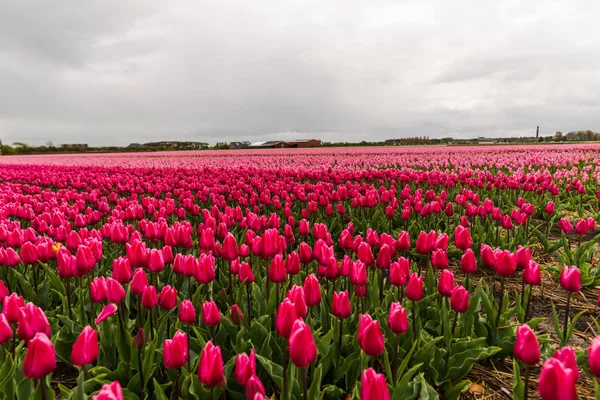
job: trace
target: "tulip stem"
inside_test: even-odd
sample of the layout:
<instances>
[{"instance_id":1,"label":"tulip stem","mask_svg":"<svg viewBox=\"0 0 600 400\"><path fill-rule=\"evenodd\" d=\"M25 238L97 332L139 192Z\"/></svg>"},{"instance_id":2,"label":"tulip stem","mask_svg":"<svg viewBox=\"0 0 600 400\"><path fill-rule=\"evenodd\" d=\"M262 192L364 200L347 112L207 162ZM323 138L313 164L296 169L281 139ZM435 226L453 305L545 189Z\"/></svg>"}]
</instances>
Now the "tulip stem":
<instances>
[{"instance_id":1,"label":"tulip stem","mask_svg":"<svg viewBox=\"0 0 600 400\"><path fill-rule=\"evenodd\" d=\"M153 321L153 309L149 309L148 311L149 315L150 333L150 340L153 340L154 336Z\"/></svg>"},{"instance_id":2,"label":"tulip stem","mask_svg":"<svg viewBox=\"0 0 600 400\"><path fill-rule=\"evenodd\" d=\"M566 335L567 335L568 326L569 314L571 296L571 292L568 292L567 297L567 301L566 305L564 321L562 338L561 342L561 346L565 346L567 339Z\"/></svg>"},{"instance_id":3,"label":"tulip stem","mask_svg":"<svg viewBox=\"0 0 600 400\"><path fill-rule=\"evenodd\" d=\"M525 282L526 281L522 280L521 287L521 307L524 308L525 306L525 302L524 304L525 298Z\"/></svg>"},{"instance_id":4,"label":"tulip stem","mask_svg":"<svg viewBox=\"0 0 600 400\"><path fill-rule=\"evenodd\" d=\"M46 390L46 386L45 377L39 380L39 384L41 387L41 398L42 400L46 400L48 398Z\"/></svg>"},{"instance_id":5,"label":"tulip stem","mask_svg":"<svg viewBox=\"0 0 600 400\"><path fill-rule=\"evenodd\" d=\"M504 296L504 276L501 276L500 298L499 307L496 322L496 327L498 330L500 319L502 312Z\"/></svg>"},{"instance_id":6,"label":"tulip stem","mask_svg":"<svg viewBox=\"0 0 600 400\"><path fill-rule=\"evenodd\" d=\"M532 299L533 286L532 285L528 285L529 289L529 294L527 297L527 303L525 308L524 321L527 321L527 318L531 301Z\"/></svg>"},{"instance_id":7,"label":"tulip stem","mask_svg":"<svg viewBox=\"0 0 600 400\"><path fill-rule=\"evenodd\" d=\"M210 398L212 400L214 400L214 387L211 387Z\"/></svg>"},{"instance_id":8,"label":"tulip stem","mask_svg":"<svg viewBox=\"0 0 600 400\"><path fill-rule=\"evenodd\" d=\"M338 351L337 366L338 368L341 360L342 341L343 333L343 319L341 318L339 318L339 326L338 345Z\"/></svg>"},{"instance_id":9,"label":"tulip stem","mask_svg":"<svg viewBox=\"0 0 600 400\"><path fill-rule=\"evenodd\" d=\"M524 387L524 400L526 400L528 399L528 395L529 377L529 364L526 364L524 374L525 374ZM513 362L517 362L516 360Z\"/></svg>"},{"instance_id":10,"label":"tulip stem","mask_svg":"<svg viewBox=\"0 0 600 400\"><path fill-rule=\"evenodd\" d=\"M303 368L302 369L302 373L301 371L302 377L303 397L303 400L308 400L307 389L307 367Z\"/></svg>"},{"instance_id":11,"label":"tulip stem","mask_svg":"<svg viewBox=\"0 0 600 400\"><path fill-rule=\"evenodd\" d=\"M413 340L417 340L417 332L416 313L416 302L414 301L412 302L412 306L413 328L413 332L414 336Z\"/></svg>"},{"instance_id":12,"label":"tulip stem","mask_svg":"<svg viewBox=\"0 0 600 400\"><path fill-rule=\"evenodd\" d=\"M190 332L190 324L186 324L185 326L187 339L188 341L188 348L189 348L191 343ZM188 352L188 357L187 361L188 373L191 374L191 354L192 353Z\"/></svg>"},{"instance_id":13,"label":"tulip stem","mask_svg":"<svg viewBox=\"0 0 600 400\"><path fill-rule=\"evenodd\" d=\"M67 303L67 307L68 317L71 321L72 319L72 313L71 298L70 281L68 278L65 281L66 285Z\"/></svg>"},{"instance_id":14,"label":"tulip stem","mask_svg":"<svg viewBox=\"0 0 600 400\"><path fill-rule=\"evenodd\" d=\"M397 372L398 368L397 364L398 360L399 342L399 334L395 334L395 341L393 367L392 376L393 374L393 379L394 387L397 383Z\"/></svg>"},{"instance_id":15,"label":"tulip stem","mask_svg":"<svg viewBox=\"0 0 600 400\"><path fill-rule=\"evenodd\" d=\"M138 356L138 367L140 379L140 400L144 400L145 396L144 395L145 388L144 381L143 367L142 358L143 346L142 346L137 350Z\"/></svg>"},{"instance_id":16,"label":"tulip stem","mask_svg":"<svg viewBox=\"0 0 600 400\"><path fill-rule=\"evenodd\" d=\"M451 332L452 338L455 336L455 332L457 324L458 318L458 312L455 312L455 315L453 323Z\"/></svg>"},{"instance_id":17,"label":"tulip stem","mask_svg":"<svg viewBox=\"0 0 600 400\"><path fill-rule=\"evenodd\" d=\"M248 321L248 325L250 328L251 316L252 312L250 311L252 310L251 303L251 296L252 288L251 284L249 287L247 284L246 288L247 294L247 307Z\"/></svg>"},{"instance_id":18,"label":"tulip stem","mask_svg":"<svg viewBox=\"0 0 600 400\"><path fill-rule=\"evenodd\" d=\"M171 399L176 400L179 398L179 394L178 392L179 386L180 370L178 369L177 368L176 372L174 384L173 389L171 396ZM211 394L212 396L212 392L211 390Z\"/></svg>"}]
</instances>

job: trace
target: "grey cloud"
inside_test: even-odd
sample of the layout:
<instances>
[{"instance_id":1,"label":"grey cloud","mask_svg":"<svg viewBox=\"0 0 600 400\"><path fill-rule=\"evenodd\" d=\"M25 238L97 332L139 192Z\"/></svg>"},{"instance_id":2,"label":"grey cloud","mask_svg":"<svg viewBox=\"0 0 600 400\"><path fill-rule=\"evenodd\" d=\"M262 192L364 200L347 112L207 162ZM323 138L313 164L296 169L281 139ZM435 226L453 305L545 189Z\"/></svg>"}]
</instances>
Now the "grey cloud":
<instances>
[{"instance_id":1,"label":"grey cloud","mask_svg":"<svg viewBox=\"0 0 600 400\"><path fill-rule=\"evenodd\" d=\"M201 1L154 2L142 1L58 1L10 0L0 4L0 138L6 142L23 141L87 142L93 144L121 144L165 138L208 141L273 139L278 137L315 136L325 140L379 140L402 136L427 135L431 137L530 134L538 123L548 135L555 130L600 129L598 109L600 45L595 39L595 15L600 5L586 1L519 1L492 3L464 0L452 3L378 0L373 2Z\"/></svg>"}]
</instances>

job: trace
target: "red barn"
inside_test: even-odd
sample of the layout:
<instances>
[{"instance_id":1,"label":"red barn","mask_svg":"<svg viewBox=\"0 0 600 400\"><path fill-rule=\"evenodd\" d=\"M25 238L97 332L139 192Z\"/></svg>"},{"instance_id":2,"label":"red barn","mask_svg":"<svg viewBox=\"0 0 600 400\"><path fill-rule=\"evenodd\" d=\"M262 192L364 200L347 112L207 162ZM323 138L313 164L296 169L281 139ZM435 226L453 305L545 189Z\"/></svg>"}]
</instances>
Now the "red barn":
<instances>
[{"instance_id":1,"label":"red barn","mask_svg":"<svg viewBox=\"0 0 600 400\"><path fill-rule=\"evenodd\" d=\"M320 147L321 145L321 141L317 139L298 139L298 140L286 142L287 146L285 147L296 148L301 148Z\"/></svg>"}]
</instances>

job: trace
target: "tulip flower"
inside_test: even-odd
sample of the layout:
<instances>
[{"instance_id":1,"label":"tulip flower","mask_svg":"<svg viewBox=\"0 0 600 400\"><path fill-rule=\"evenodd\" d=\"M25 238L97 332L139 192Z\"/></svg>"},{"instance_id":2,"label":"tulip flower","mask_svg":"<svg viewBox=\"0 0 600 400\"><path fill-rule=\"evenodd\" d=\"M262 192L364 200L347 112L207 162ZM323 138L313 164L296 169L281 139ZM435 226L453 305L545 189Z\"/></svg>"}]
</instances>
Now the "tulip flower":
<instances>
[{"instance_id":1,"label":"tulip flower","mask_svg":"<svg viewBox=\"0 0 600 400\"><path fill-rule=\"evenodd\" d=\"M20 308L18 320L17 333L22 340L27 343L39 332L43 333L47 336L50 336L50 325L47 318L42 309L31 303L27 303L26 305Z\"/></svg>"},{"instance_id":2,"label":"tulip flower","mask_svg":"<svg viewBox=\"0 0 600 400\"><path fill-rule=\"evenodd\" d=\"M331 310L332 308L332 314L341 320L348 318L351 314L351 306L347 290L342 292L335 292L333 293Z\"/></svg>"},{"instance_id":3,"label":"tulip flower","mask_svg":"<svg viewBox=\"0 0 600 400\"><path fill-rule=\"evenodd\" d=\"M72 348L71 358L74 366L82 366L93 363L97 359L99 351L98 336L98 332L88 325L87 325L79 335Z\"/></svg>"},{"instance_id":4,"label":"tulip flower","mask_svg":"<svg viewBox=\"0 0 600 400\"><path fill-rule=\"evenodd\" d=\"M459 285L453 288L451 292L451 296L450 303L452 309L457 313L466 313L469 307L469 293L464 287Z\"/></svg>"},{"instance_id":5,"label":"tulip flower","mask_svg":"<svg viewBox=\"0 0 600 400\"><path fill-rule=\"evenodd\" d=\"M131 292L137 295L142 295L145 287L148 286L148 281L147 276L145 272L142 268L138 268L133 272L133 277L130 284L130 288Z\"/></svg>"},{"instance_id":6,"label":"tulip flower","mask_svg":"<svg viewBox=\"0 0 600 400\"><path fill-rule=\"evenodd\" d=\"M2 313L1 315L0 313L0 346L9 341L13 336L13 332L11 327L7 319L6 320L6 315Z\"/></svg>"},{"instance_id":7,"label":"tulip flower","mask_svg":"<svg viewBox=\"0 0 600 400\"><path fill-rule=\"evenodd\" d=\"M522 269L526 268L529 263L531 260L531 252L530 248L526 248L519 245L517 250L514 255L517 268Z\"/></svg>"},{"instance_id":8,"label":"tulip flower","mask_svg":"<svg viewBox=\"0 0 600 400\"><path fill-rule=\"evenodd\" d=\"M483 265L488 268L495 269L497 261L496 256L496 255L490 246L482 243L480 247L480 254Z\"/></svg>"},{"instance_id":9,"label":"tulip flower","mask_svg":"<svg viewBox=\"0 0 600 400\"><path fill-rule=\"evenodd\" d=\"M368 267L374 264L374 257L372 252L371 247L368 243L364 242L363 242L359 245L358 249L357 254L358 259L362 262Z\"/></svg>"},{"instance_id":10,"label":"tulip flower","mask_svg":"<svg viewBox=\"0 0 600 400\"><path fill-rule=\"evenodd\" d=\"M542 280L540 267L535 261L531 260L523 271L522 278L522 284L521 305L524 306L525 302L525 290L524 286L525 284L529 285L529 295L527 300L527 304L525 307L524 320L527 320L528 309L531 302L532 292L532 286L537 286L541 285L541 280Z\"/></svg>"},{"instance_id":11,"label":"tulip flower","mask_svg":"<svg viewBox=\"0 0 600 400\"><path fill-rule=\"evenodd\" d=\"M163 344L163 362L166 368L177 369L183 367L188 360L188 338L186 334L178 330L172 339L166 339Z\"/></svg>"},{"instance_id":12,"label":"tulip flower","mask_svg":"<svg viewBox=\"0 0 600 400\"><path fill-rule=\"evenodd\" d=\"M455 230L455 246L459 249L464 251L472 247L472 239L468 228L466 228L458 224Z\"/></svg>"},{"instance_id":13,"label":"tulip flower","mask_svg":"<svg viewBox=\"0 0 600 400\"><path fill-rule=\"evenodd\" d=\"M256 374L256 362L255 351L256 350L252 349L249 357L246 353L238 354L236 357L235 368L234 372L235 378L240 385L245 386L249 379Z\"/></svg>"},{"instance_id":14,"label":"tulip flower","mask_svg":"<svg viewBox=\"0 0 600 400\"><path fill-rule=\"evenodd\" d=\"M220 347L213 345L212 341L209 341L201 352L198 371L198 375L199 379L203 384L212 388L216 386L224 386L225 382L224 371L224 366Z\"/></svg>"},{"instance_id":15,"label":"tulip flower","mask_svg":"<svg viewBox=\"0 0 600 400\"><path fill-rule=\"evenodd\" d=\"M196 320L196 312L193 305L190 301L186 299L181 302L178 316L180 321L184 324L193 324Z\"/></svg>"},{"instance_id":16,"label":"tulip flower","mask_svg":"<svg viewBox=\"0 0 600 400\"><path fill-rule=\"evenodd\" d=\"M438 290L440 294L445 297L450 297L451 293L455 286L454 275L452 271L448 269L442 270L438 284Z\"/></svg>"},{"instance_id":17,"label":"tulip flower","mask_svg":"<svg viewBox=\"0 0 600 400\"><path fill-rule=\"evenodd\" d=\"M538 392L543 400L578 400L576 386L577 379L576 372L566 366L559 360L555 358L549 358L544 363L539 377L538 386Z\"/></svg>"},{"instance_id":18,"label":"tulip flower","mask_svg":"<svg viewBox=\"0 0 600 400\"><path fill-rule=\"evenodd\" d=\"M102 310L95 321L95 325L97 325L116 313L119 307L115 304L107 304Z\"/></svg>"},{"instance_id":19,"label":"tulip flower","mask_svg":"<svg viewBox=\"0 0 600 400\"><path fill-rule=\"evenodd\" d=\"M115 381L112 383L103 385L101 389L98 394L92 397L92 400L124 400L124 396L119 381Z\"/></svg>"},{"instance_id":20,"label":"tulip flower","mask_svg":"<svg viewBox=\"0 0 600 400\"><path fill-rule=\"evenodd\" d=\"M448 268L449 264L449 262L447 254L445 250L441 249L437 249L433 251L431 258L431 263L432 267L436 269L441 270Z\"/></svg>"},{"instance_id":21,"label":"tulip flower","mask_svg":"<svg viewBox=\"0 0 600 400\"><path fill-rule=\"evenodd\" d=\"M410 237L409 233L405 231L401 231L398 236L397 245L398 250L404 252L410 250L411 246Z\"/></svg>"},{"instance_id":22,"label":"tulip flower","mask_svg":"<svg viewBox=\"0 0 600 400\"><path fill-rule=\"evenodd\" d=\"M573 227L571 223L565 218L561 218L559 221L559 226L562 232L565 233L572 233L573 231Z\"/></svg>"},{"instance_id":23,"label":"tulip flower","mask_svg":"<svg viewBox=\"0 0 600 400\"><path fill-rule=\"evenodd\" d=\"M319 304L321 300L321 288L317 278L314 274L309 274L311 275L307 276L304 282L304 293L307 306L315 306Z\"/></svg>"},{"instance_id":24,"label":"tulip flower","mask_svg":"<svg viewBox=\"0 0 600 400\"><path fill-rule=\"evenodd\" d=\"M265 400L265 389L260 379L257 375L252 375L248 380L246 384L245 393L245 398L253 400Z\"/></svg>"},{"instance_id":25,"label":"tulip flower","mask_svg":"<svg viewBox=\"0 0 600 400\"><path fill-rule=\"evenodd\" d=\"M41 379L52 373L56 367L56 353L53 345L47 336L43 333L37 333L29 343L23 364L23 374L29 379ZM46 385L43 382L39 384Z\"/></svg>"},{"instance_id":26,"label":"tulip flower","mask_svg":"<svg viewBox=\"0 0 600 400\"><path fill-rule=\"evenodd\" d=\"M581 289L580 270L575 266L570 267L564 266L560 278L560 283L561 287L567 291L567 302L565 310L565 314L563 328L563 336L561 339L561 345L566 344L568 338L567 337L569 314L570 302L572 293L578 293Z\"/></svg>"},{"instance_id":27,"label":"tulip flower","mask_svg":"<svg viewBox=\"0 0 600 400\"><path fill-rule=\"evenodd\" d=\"M13 293L8 296L4 297L2 313L6 316L7 321L10 323L14 323L18 322L20 314L20 308L25 306L23 297L19 296L15 293Z\"/></svg>"},{"instance_id":28,"label":"tulip flower","mask_svg":"<svg viewBox=\"0 0 600 400\"><path fill-rule=\"evenodd\" d=\"M579 372L575 352L571 348L567 347L563 347L562 349L555 351L553 357L557 359L563 363L566 367L572 369L575 375L575 380L579 380Z\"/></svg>"},{"instance_id":29,"label":"tulip flower","mask_svg":"<svg viewBox=\"0 0 600 400\"><path fill-rule=\"evenodd\" d=\"M208 326L211 327L217 326L221 322L221 317L218 309L215 302L211 300L212 301L206 301L202 306L202 313L203 323Z\"/></svg>"},{"instance_id":30,"label":"tulip flower","mask_svg":"<svg viewBox=\"0 0 600 400\"><path fill-rule=\"evenodd\" d=\"M378 320L373 320L369 314L362 314L359 320L359 324L357 333L358 335L358 341L361 348L366 354L373 357L377 357L383 353L385 345L383 334L382 334Z\"/></svg>"},{"instance_id":31,"label":"tulip flower","mask_svg":"<svg viewBox=\"0 0 600 400\"><path fill-rule=\"evenodd\" d=\"M377 374L373 368L369 368L362 371L361 385L360 396L360 400L389 400L390 396L385 377L383 374Z\"/></svg>"},{"instance_id":32,"label":"tulip flower","mask_svg":"<svg viewBox=\"0 0 600 400\"><path fill-rule=\"evenodd\" d=\"M588 361L590 369L592 373L596 378L600 378L600 336L597 336L592 342L588 350ZM0 342L1 344L1 339Z\"/></svg>"},{"instance_id":33,"label":"tulip flower","mask_svg":"<svg viewBox=\"0 0 600 400\"><path fill-rule=\"evenodd\" d=\"M298 318L294 304L287 297L279 306L277 312L275 327L277 332L280 336L284 338L289 339L291 333L292 327L294 323Z\"/></svg>"},{"instance_id":34,"label":"tulip flower","mask_svg":"<svg viewBox=\"0 0 600 400\"><path fill-rule=\"evenodd\" d=\"M126 293L122 285L117 281L111 278L106 278L106 296L108 301L112 303L118 304L125 299Z\"/></svg>"},{"instance_id":35,"label":"tulip flower","mask_svg":"<svg viewBox=\"0 0 600 400\"><path fill-rule=\"evenodd\" d=\"M422 299L423 295L423 278L417 275L417 273L412 273L409 278L407 287L406 291L406 295L409 300L413 301L418 301Z\"/></svg>"},{"instance_id":36,"label":"tulip flower","mask_svg":"<svg viewBox=\"0 0 600 400\"><path fill-rule=\"evenodd\" d=\"M287 292L286 297L295 305L296 313L299 318L304 318L307 313L307 306L304 293L304 288L300 286L295 285Z\"/></svg>"},{"instance_id":37,"label":"tulip flower","mask_svg":"<svg viewBox=\"0 0 600 400\"><path fill-rule=\"evenodd\" d=\"M513 349L515 357L520 361L528 365L536 365L540 360L540 348L538 340L535 334L527 324L524 324L516 328L516 341Z\"/></svg>"},{"instance_id":38,"label":"tulip flower","mask_svg":"<svg viewBox=\"0 0 600 400\"><path fill-rule=\"evenodd\" d=\"M5 297L9 296L10 294L10 292L1 279L0 281L0 302L3 302Z\"/></svg>"},{"instance_id":39,"label":"tulip flower","mask_svg":"<svg viewBox=\"0 0 600 400\"><path fill-rule=\"evenodd\" d=\"M303 370L303 380L302 378L304 396L303 399L308 400L306 382L306 373L307 367L315 361L317 357L317 348L310 328L311 327L298 318L294 323L290 333L289 342L290 359L292 363Z\"/></svg>"},{"instance_id":40,"label":"tulip flower","mask_svg":"<svg viewBox=\"0 0 600 400\"><path fill-rule=\"evenodd\" d=\"M177 289L169 285L165 285L161 291L159 298L159 304L160 308L166 311L170 311L176 307L178 299L177 298Z\"/></svg>"}]
</instances>

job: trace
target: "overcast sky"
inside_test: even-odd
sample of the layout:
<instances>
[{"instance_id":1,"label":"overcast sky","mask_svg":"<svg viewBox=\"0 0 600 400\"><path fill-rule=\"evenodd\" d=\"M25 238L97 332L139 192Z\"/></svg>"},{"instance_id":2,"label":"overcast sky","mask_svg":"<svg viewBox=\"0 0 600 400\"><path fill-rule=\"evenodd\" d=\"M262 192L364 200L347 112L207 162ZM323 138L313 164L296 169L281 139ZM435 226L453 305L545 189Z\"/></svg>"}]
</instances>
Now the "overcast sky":
<instances>
[{"instance_id":1,"label":"overcast sky","mask_svg":"<svg viewBox=\"0 0 600 400\"><path fill-rule=\"evenodd\" d=\"M600 2L564 0L542 1L407 1L389 0L351 1L257 1L3 0L0 4L0 138L5 142L119 144L163 140L231 141L313 136L328 141L381 140L405 136L457 137L533 135L538 124L543 134L582 129L600 130L600 36L597 31Z\"/></svg>"}]
</instances>

